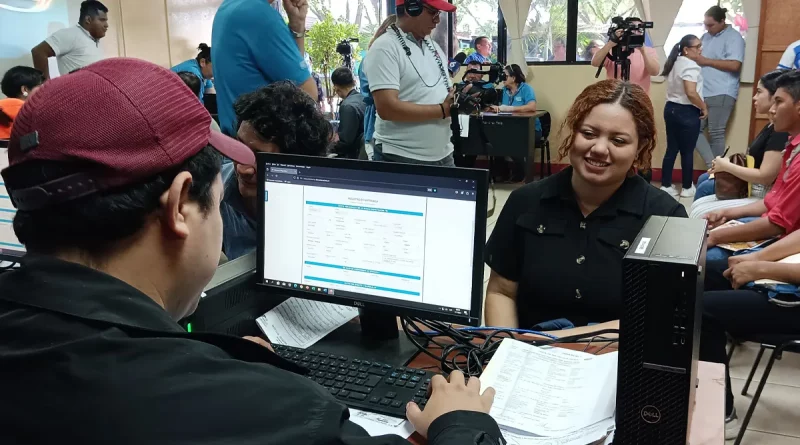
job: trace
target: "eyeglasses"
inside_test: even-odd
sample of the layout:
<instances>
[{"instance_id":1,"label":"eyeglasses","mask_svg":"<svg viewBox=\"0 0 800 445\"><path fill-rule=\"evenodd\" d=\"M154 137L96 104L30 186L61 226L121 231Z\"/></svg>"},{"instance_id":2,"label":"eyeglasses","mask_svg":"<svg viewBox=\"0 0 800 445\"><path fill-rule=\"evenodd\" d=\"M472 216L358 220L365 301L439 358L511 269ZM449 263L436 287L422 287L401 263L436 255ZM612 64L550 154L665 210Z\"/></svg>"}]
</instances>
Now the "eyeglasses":
<instances>
[{"instance_id":1,"label":"eyeglasses","mask_svg":"<svg viewBox=\"0 0 800 445\"><path fill-rule=\"evenodd\" d=\"M426 11L431 14L434 19L435 19L440 17L441 11L436 9L431 8L427 6L423 6Z\"/></svg>"}]
</instances>

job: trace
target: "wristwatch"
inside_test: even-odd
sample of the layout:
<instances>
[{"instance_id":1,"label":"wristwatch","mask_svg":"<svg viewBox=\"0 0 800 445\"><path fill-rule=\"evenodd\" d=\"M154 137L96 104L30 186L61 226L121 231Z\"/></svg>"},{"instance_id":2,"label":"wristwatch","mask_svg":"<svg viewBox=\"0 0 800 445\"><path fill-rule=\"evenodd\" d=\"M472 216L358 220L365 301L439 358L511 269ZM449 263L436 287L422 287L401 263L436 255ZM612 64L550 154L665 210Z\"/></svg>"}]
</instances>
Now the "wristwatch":
<instances>
[{"instance_id":1,"label":"wristwatch","mask_svg":"<svg viewBox=\"0 0 800 445\"><path fill-rule=\"evenodd\" d=\"M291 32L296 39L304 38L306 35L306 31L304 28L302 32L297 32L292 29L291 30L291 27L289 28Z\"/></svg>"}]
</instances>

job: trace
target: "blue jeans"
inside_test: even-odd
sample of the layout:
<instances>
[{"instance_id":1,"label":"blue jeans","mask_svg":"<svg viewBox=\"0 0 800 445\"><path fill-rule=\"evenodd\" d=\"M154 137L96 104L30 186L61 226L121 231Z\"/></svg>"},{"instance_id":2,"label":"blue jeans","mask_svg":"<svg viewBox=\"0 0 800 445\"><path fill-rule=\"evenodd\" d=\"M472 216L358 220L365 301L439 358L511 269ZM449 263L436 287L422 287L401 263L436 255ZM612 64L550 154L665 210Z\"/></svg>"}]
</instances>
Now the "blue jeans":
<instances>
[{"instance_id":1,"label":"blue jeans","mask_svg":"<svg viewBox=\"0 0 800 445\"><path fill-rule=\"evenodd\" d=\"M408 158L391 154L384 154L382 151L382 144L376 143L373 150L373 161L424 165L451 167L455 167L454 157L452 153L438 161L425 161Z\"/></svg>"},{"instance_id":2,"label":"blue jeans","mask_svg":"<svg viewBox=\"0 0 800 445\"><path fill-rule=\"evenodd\" d=\"M698 179L694 199L695 201L703 197L713 195L715 194L715 179L710 179L708 173L703 173Z\"/></svg>"},{"instance_id":3,"label":"blue jeans","mask_svg":"<svg viewBox=\"0 0 800 445\"><path fill-rule=\"evenodd\" d=\"M706 274L704 287L706 291L713 291L732 290L731 282L723 276L724 271L728 269L728 260L733 254L733 252L717 247L712 247L707 250L706 259ZM760 219L760 217L746 217L738 220L739 222L748 223Z\"/></svg>"},{"instance_id":4,"label":"blue jeans","mask_svg":"<svg viewBox=\"0 0 800 445\"><path fill-rule=\"evenodd\" d=\"M668 187L672 186L672 174L676 157L680 153L681 158L682 180L683 189L688 189L692 187L693 164L693 156L694 150L700 130L701 122L699 109L692 105L685 105L667 101L664 111L667 137L667 147L662 166L662 186Z\"/></svg>"}]
</instances>

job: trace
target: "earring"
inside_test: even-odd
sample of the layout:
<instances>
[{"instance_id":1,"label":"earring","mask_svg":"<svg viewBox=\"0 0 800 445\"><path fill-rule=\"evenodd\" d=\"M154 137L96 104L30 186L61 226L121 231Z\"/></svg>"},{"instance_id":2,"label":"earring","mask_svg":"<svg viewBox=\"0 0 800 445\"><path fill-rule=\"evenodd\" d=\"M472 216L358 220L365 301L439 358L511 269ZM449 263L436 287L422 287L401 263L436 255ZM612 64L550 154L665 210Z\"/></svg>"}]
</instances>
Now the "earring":
<instances>
[{"instance_id":1,"label":"earring","mask_svg":"<svg viewBox=\"0 0 800 445\"><path fill-rule=\"evenodd\" d=\"M28 97L29 93L27 91L23 91L23 97Z\"/></svg>"}]
</instances>

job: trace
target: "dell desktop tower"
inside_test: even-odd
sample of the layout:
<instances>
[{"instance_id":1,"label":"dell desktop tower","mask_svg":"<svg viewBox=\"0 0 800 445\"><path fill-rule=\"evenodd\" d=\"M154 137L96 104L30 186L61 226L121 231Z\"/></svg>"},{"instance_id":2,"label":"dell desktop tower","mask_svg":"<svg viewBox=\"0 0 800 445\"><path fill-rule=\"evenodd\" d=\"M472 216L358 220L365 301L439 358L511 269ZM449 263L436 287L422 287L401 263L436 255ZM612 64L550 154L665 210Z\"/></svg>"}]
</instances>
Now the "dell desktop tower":
<instances>
[{"instance_id":1,"label":"dell desktop tower","mask_svg":"<svg viewBox=\"0 0 800 445\"><path fill-rule=\"evenodd\" d=\"M669 217L652 216L648 220L623 259L623 291L620 324L619 357L614 445L682 445L687 443L697 381L697 366L702 308L701 299L703 288L707 225L705 220Z\"/></svg>"}]
</instances>

